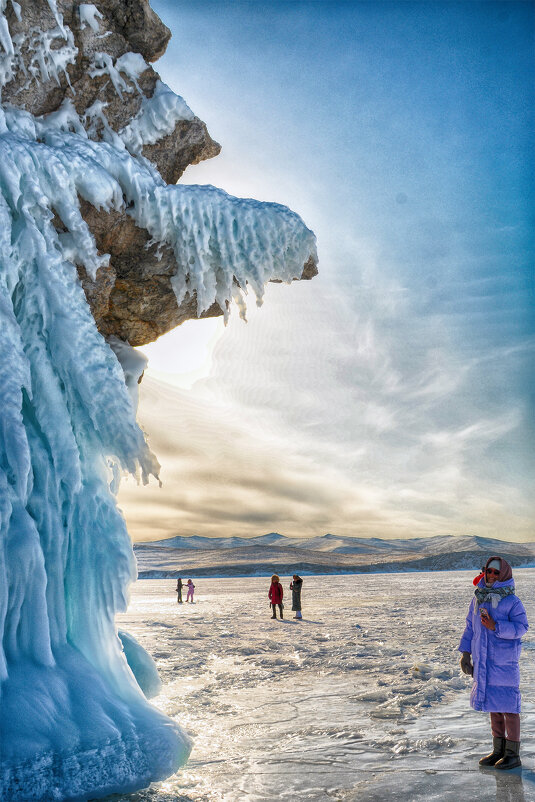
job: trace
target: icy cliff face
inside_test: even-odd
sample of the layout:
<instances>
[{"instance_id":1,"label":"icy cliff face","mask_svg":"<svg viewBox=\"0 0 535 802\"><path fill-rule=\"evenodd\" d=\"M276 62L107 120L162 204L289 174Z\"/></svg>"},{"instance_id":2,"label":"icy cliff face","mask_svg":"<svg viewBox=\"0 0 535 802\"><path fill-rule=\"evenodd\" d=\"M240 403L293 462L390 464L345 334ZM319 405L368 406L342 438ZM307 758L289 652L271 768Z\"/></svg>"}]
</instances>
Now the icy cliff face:
<instances>
[{"instance_id":1,"label":"icy cliff face","mask_svg":"<svg viewBox=\"0 0 535 802\"><path fill-rule=\"evenodd\" d=\"M3 87L0 131L0 609L1 799L17 800L88 799L115 792L128 792L173 773L188 757L190 741L177 725L148 705L128 665L115 628L115 613L125 608L135 566L128 535L113 496L122 470L146 480L158 474L158 464L135 421L136 375L144 368L129 356L126 331L99 321L101 331L122 337L110 347L98 329L78 274L101 296L102 285L116 287L107 252L98 246L94 232L116 223L115 240L129 226L146 233L152 266L165 258L174 265L168 276L176 308L189 308L189 314L228 313L233 297L244 311L243 293L249 284L260 303L264 282L271 279L288 281L301 276L304 264L315 265L314 237L297 216L284 207L235 199L216 189L168 185L148 156L175 134L179 125L202 127L184 103L159 82L146 62L166 45L163 25L154 42L136 26L137 12L152 20L146 2L82 4L52 0L0 1L0 76ZM130 51L120 31L132 33ZM130 107L129 117L121 118L120 107ZM104 18L113 21L108 32L102 27ZM144 276L138 248L138 274ZM120 302L116 299L116 320L120 320ZM103 270L109 281L98 280Z\"/></svg>"},{"instance_id":2,"label":"icy cliff face","mask_svg":"<svg viewBox=\"0 0 535 802\"><path fill-rule=\"evenodd\" d=\"M147 0L100 0L97 5L66 0L27 0L23 5L5 0L0 5L5 14L0 43L0 72L3 78L3 102L31 112L34 116L74 130L84 129L91 140L108 142L138 157L143 156L155 165L164 182L175 183L188 165L216 155L221 148L207 133L205 124L194 115L185 102L164 85L150 64L164 52L170 33L150 8ZM169 243L156 241L124 208L95 206L85 200L82 192L80 208L101 252L110 258L98 268L96 276L89 274L81 262L76 265L99 330L107 336L114 335L134 345L142 345L199 313L194 286L179 302L173 288L177 271L188 272L188 262L177 262L177 255ZM312 252L296 272L296 277L309 278L317 272ZM227 313L216 299L201 313L203 317Z\"/></svg>"}]
</instances>

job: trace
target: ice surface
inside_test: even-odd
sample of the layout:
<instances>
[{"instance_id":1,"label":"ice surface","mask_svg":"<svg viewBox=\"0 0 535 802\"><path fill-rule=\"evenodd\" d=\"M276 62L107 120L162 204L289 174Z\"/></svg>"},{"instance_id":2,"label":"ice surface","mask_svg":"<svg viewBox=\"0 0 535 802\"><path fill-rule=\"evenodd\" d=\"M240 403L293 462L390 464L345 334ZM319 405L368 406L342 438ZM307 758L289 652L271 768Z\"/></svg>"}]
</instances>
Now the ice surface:
<instances>
[{"instance_id":1,"label":"ice surface","mask_svg":"<svg viewBox=\"0 0 535 802\"><path fill-rule=\"evenodd\" d=\"M156 696L161 692L162 684L155 663L151 656L143 648L132 635L119 629L118 635L121 642L126 659L131 670L139 686L147 698L151 698Z\"/></svg>"},{"instance_id":2,"label":"ice surface","mask_svg":"<svg viewBox=\"0 0 535 802\"><path fill-rule=\"evenodd\" d=\"M159 468L135 419L135 386L142 367L125 346L111 348L98 332L76 273L81 264L92 278L109 257L100 253L80 212L79 197L104 210L124 209L160 243L168 243L177 254L176 297L196 292L199 314L217 301L226 314L233 296L241 305L249 283L260 301L265 280L297 278L315 249L314 236L297 216L284 207L233 198L214 188L166 186L154 167L141 157L132 156L119 136L105 127L106 141L92 141L91 121L98 117L104 126L104 103L87 110L88 132L68 100L58 111L40 119L14 107L0 110L0 601L1 797L11 801L85 799L112 792L132 790L171 773L186 760L191 743L180 727L147 703L127 663L116 631L115 614L126 608L129 586L137 574L130 541L114 495L122 470L147 481ZM53 1L48 0L56 25L52 31L32 31L29 40L12 39L4 15L0 14L0 81L6 82L19 67L22 47L31 54L27 81L58 82L75 56L74 38ZM132 142L164 132L183 106L161 88L155 100L143 107ZM113 62L107 54L96 54L94 68L109 74L118 94L139 90L136 79L146 66L140 55L130 53ZM90 4L82 4L79 23L97 21ZM132 662L139 668L139 649Z\"/></svg>"},{"instance_id":3,"label":"ice surface","mask_svg":"<svg viewBox=\"0 0 535 802\"><path fill-rule=\"evenodd\" d=\"M468 798L515 802L535 802L535 745L531 736L535 725L535 641L531 629L526 636L521 661L523 775L479 772L477 760L489 751L491 738L487 715L469 709L469 679L460 673L458 646L473 588L473 572L305 577L303 588L303 622L294 621L288 602L284 620L271 621L267 600L268 580L262 578L196 579L196 604L177 606L174 580L142 580L135 584L131 606L119 619L154 656L165 687L156 704L185 724L195 743L186 767L178 776L133 796L120 796L115 802L275 802L279 800L358 802L452 802ZM535 569L515 569L516 587L532 622L535 618ZM281 577L287 596L290 577Z\"/></svg>"},{"instance_id":4,"label":"ice surface","mask_svg":"<svg viewBox=\"0 0 535 802\"><path fill-rule=\"evenodd\" d=\"M2 797L10 799L48 799L53 787L57 798L81 798L88 788L96 793L138 787L156 776L165 776L185 759L190 747L186 736L147 703L129 671L115 631L114 613L126 605L127 589L136 572L126 527L109 488L109 461L146 477L158 468L135 421L134 410L118 360L97 331L73 266L64 253L75 251L96 268L99 261L92 239L82 220L66 161L56 159L52 148L6 132L1 136L0 183L1 192L0 351L1 420L0 451L1 539L0 552L0 619L3 631L0 659L2 718ZM71 235L63 241L52 224L53 208L62 219Z\"/></svg>"}]
</instances>

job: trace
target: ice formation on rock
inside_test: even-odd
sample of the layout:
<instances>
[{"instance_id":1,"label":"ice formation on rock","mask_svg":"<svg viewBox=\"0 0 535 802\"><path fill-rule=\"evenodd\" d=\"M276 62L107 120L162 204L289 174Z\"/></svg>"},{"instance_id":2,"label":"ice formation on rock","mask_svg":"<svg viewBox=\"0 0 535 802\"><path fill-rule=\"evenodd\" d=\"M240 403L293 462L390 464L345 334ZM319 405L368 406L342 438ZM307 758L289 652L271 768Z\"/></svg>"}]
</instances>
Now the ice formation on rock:
<instances>
[{"instance_id":1,"label":"ice formation on rock","mask_svg":"<svg viewBox=\"0 0 535 802\"><path fill-rule=\"evenodd\" d=\"M135 420L137 378L144 368L123 342L107 342L98 330L78 277L77 265L93 278L109 258L98 251L93 235L80 210L80 199L98 209L123 211L148 232L158 246L172 249L178 266L172 282L178 300L194 295L199 315L216 301L227 314L232 297L243 307L243 295L249 283L260 303L265 281L296 279L315 252L314 237L297 216L284 207L233 198L214 188L168 186L140 149L172 131L177 118L191 114L185 103L160 84L151 99L142 99L138 115L117 133L107 121L105 103L97 101L81 115L67 96L53 112L39 116L7 104L0 110L0 603L1 799L16 801L84 800L107 794L134 790L171 774L187 759L191 743L180 727L148 704L130 669L116 631L115 614L127 605L128 588L136 573L131 544L113 494L122 471L129 471L145 481L160 468ZM6 0L0 0L0 78L5 85L24 69L27 82L66 84L76 53L73 35L53 0L47 0L54 27L11 36ZM139 54L129 53L118 59L95 54L93 70L106 72L118 93L140 91L137 82L145 62ZM103 25L98 4L79 4L78 23L94 33ZM11 1L11 11L20 22L33 3ZM137 644L134 663L144 664Z\"/></svg>"},{"instance_id":2,"label":"ice formation on rock","mask_svg":"<svg viewBox=\"0 0 535 802\"><path fill-rule=\"evenodd\" d=\"M161 691L162 685L155 662L152 658L131 634L119 629L118 634L128 664L139 686L147 698L152 698L158 695Z\"/></svg>"}]
</instances>

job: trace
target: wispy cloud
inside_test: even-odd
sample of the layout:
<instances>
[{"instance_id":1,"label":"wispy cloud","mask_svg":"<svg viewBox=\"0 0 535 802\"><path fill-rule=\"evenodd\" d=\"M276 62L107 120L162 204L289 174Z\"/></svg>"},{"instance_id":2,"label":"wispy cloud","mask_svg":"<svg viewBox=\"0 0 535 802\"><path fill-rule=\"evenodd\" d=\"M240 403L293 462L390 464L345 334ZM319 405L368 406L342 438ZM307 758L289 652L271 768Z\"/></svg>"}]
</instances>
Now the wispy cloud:
<instances>
[{"instance_id":1,"label":"wispy cloud","mask_svg":"<svg viewBox=\"0 0 535 802\"><path fill-rule=\"evenodd\" d=\"M120 500L127 510L131 533L138 539L184 534L220 535L225 534L253 535L276 529L293 536L333 532L346 535L401 536L471 532L529 539L535 510L526 493L509 480L509 465L487 476L484 464L489 448L505 447L513 432L522 433L522 409L497 410L495 417L480 408L477 387L469 392L478 362L459 374L453 359L450 379L443 359L440 383L429 373L426 392L414 393L411 378L400 371L396 381L373 382L351 363L353 352L340 349L320 373L307 357L326 340L327 320L317 334L308 329L306 342L294 343L283 358L270 333L279 326L261 311L253 316L240 347L242 322L231 323L228 343L224 336L215 354L213 375L187 391L164 386L148 378L142 386L140 418L162 465L163 488L124 488ZM256 341L254 358L262 364L258 372L246 366L249 334ZM394 347L385 339L382 348ZM336 379L341 373L344 378L341 386ZM292 368L286 376L285 361Z\"/></svg>"}]
</instances>

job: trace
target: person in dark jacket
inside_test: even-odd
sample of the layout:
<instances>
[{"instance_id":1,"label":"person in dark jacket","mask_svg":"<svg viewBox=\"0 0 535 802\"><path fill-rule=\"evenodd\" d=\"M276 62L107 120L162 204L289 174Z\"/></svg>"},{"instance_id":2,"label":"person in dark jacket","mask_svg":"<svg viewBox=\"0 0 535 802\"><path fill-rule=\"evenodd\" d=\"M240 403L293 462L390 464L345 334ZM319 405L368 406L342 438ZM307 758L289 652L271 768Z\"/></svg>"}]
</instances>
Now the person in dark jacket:
<instances>
[{"instance_id":1,"label":"person in dark jacket","mask_svg":"<svg viewBox=\"0 0 535 802\"><path fill-rule=\"evenodd\" d=\"M279 606L280 618L283 619L283 588L277 575L273 575L271 579L271 584L268 592L268 596L272 610L272 618L276 620L276 607Z\"/></svg>"},{"instance_id":2,"label":"person in dark jacket","mask_svg":"<svg viewBox=\"0 0 535 802\"><path fill-rule=\"evenodd\" d=\"M181 604L182 602L183 604L182 596L182 592L183 584L181 578L178 578L177 581L176 591L177 593L177 603Z\"/></svg>"},{"instance_id":3,"label":"person in dark jacket","mask_svg":"<svg viewBox=\"0 0 535 802\"><path fill-rule=\"evenodd\" d=\"M493 743L493 751L478 762L483 766L493 766L498 769L511 769L521 765L519 754L520 742L520 721L519 660L522 637L528 629L526 612L522 603L516 595L511 566L502 558L495 556L488 559L481 575L474 580L477 584L466 621L466 627L459 646L462 653L461 668L463 672L473 676L470 704L474 709L489 712Z\"/></svg>"},{"instance_id":4,"label":"person in dark jacket","mask_svg":"<svg viewBox=\"0 0 535 802\"><path fill-rule=\"evenodd\" d=\"M299 620L302 619L301 592L303 582L302 578L295 574L294 573L292 581L289 586L292 591L292 611L296 612L294 618Z\"/></svg>"}]
</instances>

